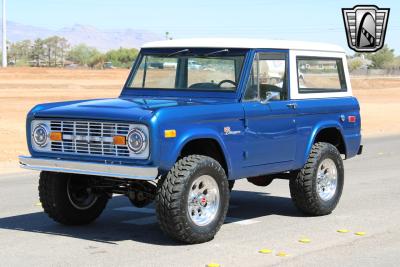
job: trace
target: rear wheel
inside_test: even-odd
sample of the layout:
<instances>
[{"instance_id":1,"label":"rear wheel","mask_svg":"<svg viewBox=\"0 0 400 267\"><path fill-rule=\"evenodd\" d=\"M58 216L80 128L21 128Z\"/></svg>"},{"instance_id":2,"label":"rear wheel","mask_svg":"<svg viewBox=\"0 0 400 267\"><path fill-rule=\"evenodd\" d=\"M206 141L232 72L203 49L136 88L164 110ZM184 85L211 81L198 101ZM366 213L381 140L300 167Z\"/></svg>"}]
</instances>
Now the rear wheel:
<instances>
[{"instance_id":1,"label":"rear wheel","mask_svg":"<svg viewBox=\"0 0 400 267\"><path fill-rule=\"evenodd\" d=\"M156 212L161 229L167 234L173 238L188 243L201 243L211 240L219 230L225 219L229 202L229 188L227 178L223 169L217 161L209 157L198 155L192 155L179 160L167 175L161 180L157 190L156 201Z\"/></svg>"},{"instance_id":2,"label":"rear wheel","mask_svg":"<svg viewBox=\"0 0 400 267\"><path fill-rule=\"evenodd\" d=\"M63 173L41 172L39 183L39 195L44 211L54 220L60 223L68 225L78 225L87 224L95 220L103 211L108 201L108 196L104 193L99 193L92 187L90 182L92 177L88 176L67 174Z\"/></svg>"},{"instance_id":3,"label":"rear wheel","mask_svg":"<svg viewBox=\"0 0 400 267\"><path fill-rule=\"evenodd\" d=\"M309 158L303 169L300 170L297 176L290 180L290 190L292 199L297 208L298 208L303 212L310 215L325 215L330 213L334 210L338 203L342 193L344 181L344 173L343 162L339 152L336 147L328 143L319 142L313 145Z\"/></svg>"}]
</instances>

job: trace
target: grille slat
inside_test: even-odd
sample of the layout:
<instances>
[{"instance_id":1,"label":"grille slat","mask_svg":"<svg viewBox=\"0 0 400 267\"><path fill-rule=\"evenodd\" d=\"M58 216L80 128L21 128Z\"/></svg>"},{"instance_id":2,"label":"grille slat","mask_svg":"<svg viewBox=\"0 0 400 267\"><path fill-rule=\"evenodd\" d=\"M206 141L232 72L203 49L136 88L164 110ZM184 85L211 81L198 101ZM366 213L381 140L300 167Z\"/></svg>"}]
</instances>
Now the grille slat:
<instances>
[{"instance_id":1,"label":"grille slat","mask_svg":"<svg viewBox=\"0 0 400 267\"><path fill-rule=\"evenodd\" d=\"M63 141L55 141L51 143L51 150L54 152L59 152L82 155L112 156L125 157L131 157L130 152L127 145L113 145L113 136L120 135L127 137L130 129L130 124L118 123L82 121L70 121L54 120L50 122L51 131L62 132L63 136Z\"/></svg>"}]
</instances>

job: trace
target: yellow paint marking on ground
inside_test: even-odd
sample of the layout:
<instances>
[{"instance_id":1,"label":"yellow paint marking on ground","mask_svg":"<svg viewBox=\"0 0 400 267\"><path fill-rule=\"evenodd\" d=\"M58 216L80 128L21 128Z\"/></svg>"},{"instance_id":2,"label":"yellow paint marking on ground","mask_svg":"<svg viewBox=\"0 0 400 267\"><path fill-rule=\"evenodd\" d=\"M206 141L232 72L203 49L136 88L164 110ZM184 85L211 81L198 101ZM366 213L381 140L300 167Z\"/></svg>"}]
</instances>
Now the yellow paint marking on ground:
<instances>
[{"instance_id":1,"label":"yellow paint marking on ground","mask_svg":"<svg viewBox=\"0 0 400 267\"><path fill-rule=\"evenodd\" d=\"M276 256L283 257L289 256L290 255L283 251L281 251L277 253Z\"/></svg>"},{"instance_id":2,"label":"yellow paint marking on ground","mask_svg":"<svg viewBox=\"0 0 400 267\"><path fill-rule=\"evenodd\" d=\"M207 267L220 267L220 264L216 263L210 263L205 266Z\"/></svg>"},{"instance_id":3,"label":"yellow paint marking on ground","mask_svg":"<svg viewBox=\"0 0 400 267\"><path fill-rule=\"evenodd\" d=\"M34 205L39 206L41 207L42 205L42 203L40 202L38 202Z\"/></svg>"},{"instance_id":4,"label":"yellow paint marking on ground","mask_svg":"<svg viewBox=\"0 0 400 267\"><path fill-rule=\"evenodd\" d=\"M258 251L259 253L264 254L268 254L272 253L272 250L268 249L262 249Z\"/></svg>"},{"instance_id":5,"label":"yellow paint marking on ground","mask_svg":"<svg viewBox=\"0 0 400 267\"><path fill-rule=\"evenodd\" d=\"M339 233L347 233L350 231L346 229L340 229L336 231Z\"/></svg>"},{"instance_id":6,"label":"yellow paint marking on ground","mask_svg":"<svg viewBox=\"0 0 400 267\"><path fill-rule=\"evenodd\" d=\"M312 241L310 239L306 238L302 238L299 240L297 240L301 243L309 243Z\"/></svg>"},{"instance_id":7,"label":"yellow paint marking on ground","mask_svg":"<svg viewBox=\"0 0 400 267\"><path fill-rule=\"evenodd\" d=\"M363 236L367 234L364 232L355 232L354 234L359 236Z\"/></svg>"}]
</instances>

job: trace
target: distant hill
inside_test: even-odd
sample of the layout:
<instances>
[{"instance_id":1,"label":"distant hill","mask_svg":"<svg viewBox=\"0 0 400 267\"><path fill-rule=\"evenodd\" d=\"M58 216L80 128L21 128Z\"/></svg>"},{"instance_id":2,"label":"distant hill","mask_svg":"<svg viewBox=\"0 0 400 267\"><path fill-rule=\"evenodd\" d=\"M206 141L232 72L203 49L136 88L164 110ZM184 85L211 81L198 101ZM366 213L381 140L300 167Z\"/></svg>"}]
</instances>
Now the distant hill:
<instances>
[{"instance_id":1,"label":"distant hill","mask_svg":"<svg viewBox=\"0 0 400 267\"><path fill-rule=\"evenodd\" d=\"M83 43L96 48L102 51L105 51L121 47L130 48L139 48L142 44L150 41L161 40L163 37L155 33L146 30L128 29L124 29L104 30L93 27L94 26L76 24L71 27L66 27L58 30L54 30L21 24L9 21L7 26L8 30L7 39L12 42L28 39L33 40L37 38L45 38L54 35L65 37L69 42L72 45Z\"/></svg>"}]
</instances>

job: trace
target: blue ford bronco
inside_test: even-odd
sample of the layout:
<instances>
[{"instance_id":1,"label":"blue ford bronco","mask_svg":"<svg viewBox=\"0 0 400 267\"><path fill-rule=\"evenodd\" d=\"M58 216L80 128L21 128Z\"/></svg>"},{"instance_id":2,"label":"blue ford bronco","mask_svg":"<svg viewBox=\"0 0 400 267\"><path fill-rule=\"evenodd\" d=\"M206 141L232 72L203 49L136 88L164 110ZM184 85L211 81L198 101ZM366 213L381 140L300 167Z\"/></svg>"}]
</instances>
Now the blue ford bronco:
<instances>
[{"instance_id":1,"label":"blue ford bronco","mask_svg":"<svg viewBox=\"0 0 400 267\"><path fill-rule=\"evenodd\" d=\"M44 211L54 220L65 225L80 225L92 222L100 215L113 194L126 195L134 206L143 207L153 202L161 229L172 238L188 243L199 243L211 240L223 224L228 209L230 193L236 179L245 178L256 186L267 186L275 179L287 179L294 204L299 210L311 216L326 215L334 210L341 196L344 182L343 160L362 153L359 102L353 97L344 50L338 46L318 43L248 39L188 39L153 42L143 46L119 97L112 99L101 99L41 104L34 107L27 116L27 141L31 156L19 156L20 164L24 168L40 171L39 194Z\"/></svg>"}]
</instances>

